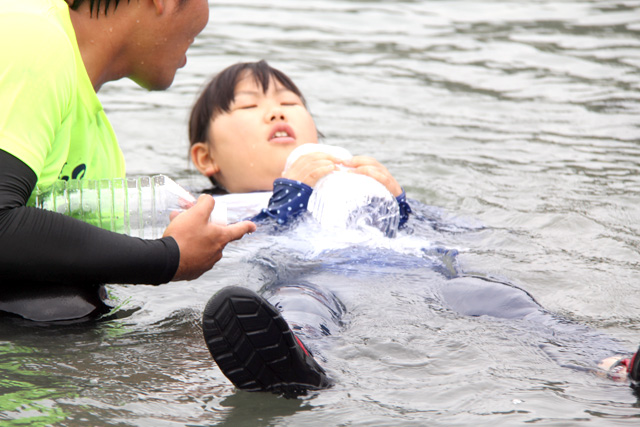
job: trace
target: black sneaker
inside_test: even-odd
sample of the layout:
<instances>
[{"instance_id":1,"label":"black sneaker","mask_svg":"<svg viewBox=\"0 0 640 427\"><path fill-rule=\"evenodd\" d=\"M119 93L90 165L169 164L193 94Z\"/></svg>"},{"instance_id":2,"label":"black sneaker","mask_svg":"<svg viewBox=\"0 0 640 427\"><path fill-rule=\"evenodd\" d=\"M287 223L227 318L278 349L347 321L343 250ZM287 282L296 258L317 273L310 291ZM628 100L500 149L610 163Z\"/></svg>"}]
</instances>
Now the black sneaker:
<instances>
[{"instance_id":1,"label":"black sneaker","mask_svg":"<svg viewBox=\"0 0 640 427\"><path fill-rule=\"evenodd\" d=\"M259 295L243 287L226 287L216 293L208 302L203 312L203 332L208 349L224 375L238 388L249 391L268 391L292 397L306 394L307 390L315 390L330 387L332 382L301 341L291 330L276 308Z\"/></svg>"}]
</instances>

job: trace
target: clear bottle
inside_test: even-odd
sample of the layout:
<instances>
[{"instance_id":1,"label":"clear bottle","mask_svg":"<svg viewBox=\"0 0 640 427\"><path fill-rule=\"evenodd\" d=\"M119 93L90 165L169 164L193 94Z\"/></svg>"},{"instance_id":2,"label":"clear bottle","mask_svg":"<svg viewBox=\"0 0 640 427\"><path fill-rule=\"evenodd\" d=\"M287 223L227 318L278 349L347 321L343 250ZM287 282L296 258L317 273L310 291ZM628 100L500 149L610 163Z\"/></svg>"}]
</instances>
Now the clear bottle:
<instances>
[{"instance_id":1,"label":"clear bottle","mask_svg":"<svg viewBox=\"0 0 640 427\"><path fill-rule=\"evenodd\" d=\"M399 207L397 201L384 185L372 178L361 174L349 173L345 166L340 168L318 180L308 202L307 209L311 214L323 227L364 229L371 227L381 230L386 236L391 237L395 236L398 228L400 216ZM352 156L349 151L341 147L322 144L304 144L292 151L287 160L285 170L293 164L300 156L313 152L325 152L342 160L349 160Z\"/></svg>"},{"instance_id":2,"label":"clear bottle","mask_svg":"<svg viewBox=\"0 0 640 427\"><path fill-rule=\"evenodd\" d=\"M141 238L152 239L161 237L170 221L171 212L183 211L195 204L196 198L170 178L164 175L96 180L59 180L51 187L45 191L37 191L35 197L35 206L44 209L70 216L104 229ZM222 225L226 224L227 211L224 203L216 203L209 221Z\"/></svg>"}]
</instances>

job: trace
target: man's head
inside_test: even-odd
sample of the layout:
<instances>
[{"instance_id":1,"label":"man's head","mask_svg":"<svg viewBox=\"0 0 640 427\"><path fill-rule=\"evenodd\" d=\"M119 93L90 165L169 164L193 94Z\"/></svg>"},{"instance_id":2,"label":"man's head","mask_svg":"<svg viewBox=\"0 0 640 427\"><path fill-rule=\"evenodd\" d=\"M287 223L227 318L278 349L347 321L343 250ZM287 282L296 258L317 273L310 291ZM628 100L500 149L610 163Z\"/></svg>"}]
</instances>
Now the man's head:
<instances>
[{"instance_id":1,"label":"man's head","mask_svg":"<svg viewBox=\"0 0 640 427\"><path fill-rule=\"evenodd\" d=\"M176 71L186 64L186 51L206 25L209 17L209 5L207 0L66 0L73 12L72 19L81 50L85 49L89 54L83 54L83 59L88 58L85 64L89 70L93 67L100 81L95 81L93 86L98 88L107 81L128 77L143 87L152 90L164 90L172 84Z\"/></svg>"},{"instance_id":2,"label":"man's head","mask_svg":"<svg viewBox=\"0 0 640 427\"><path fill-rule=\"evenodd\" d=\"M205 27L209 18L209 5L208 0L135 0L148 12L142 13L134 25L133 34L136 43L129 43L127 49L130 54L134 68L129 77L141 86L150 90L163 90L169 87L173 81L177 69L186 66L186 52L196 37Z\"/></svg>"}]
</instances>

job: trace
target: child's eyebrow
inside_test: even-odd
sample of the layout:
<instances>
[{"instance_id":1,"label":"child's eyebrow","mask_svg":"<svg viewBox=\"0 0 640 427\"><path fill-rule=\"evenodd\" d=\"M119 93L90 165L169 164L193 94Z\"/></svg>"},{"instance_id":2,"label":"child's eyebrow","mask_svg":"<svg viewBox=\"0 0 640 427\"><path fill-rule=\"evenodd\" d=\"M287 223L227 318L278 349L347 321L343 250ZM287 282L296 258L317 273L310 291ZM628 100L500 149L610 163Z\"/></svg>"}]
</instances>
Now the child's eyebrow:
<instances>
[{"instance_id":1,"label":"child's eyebrow","mask_svg":"<svg viewBox=\"0 0 640 427\"><path fill-rule=\"evenodd\" d=\"M243 95L251 95L256 96L260 93L257 91L239 91L235 92L234 96Z\"/></svg>"},{"instance_id":2,"label":"child's eyebrow","mask_svg":"<svg viewBox=\"0 0 640 427\"><path fill-rule=\"evenodd\" d=\"M238 91L234 93L234 96L242 95L246 95L257 96L261 93L263 93L264 92L249 90L241 90L243 91ZM288 92L295 93L289 89L283 87L276 90L276 93Z\"/></svg>"}]
</instances>

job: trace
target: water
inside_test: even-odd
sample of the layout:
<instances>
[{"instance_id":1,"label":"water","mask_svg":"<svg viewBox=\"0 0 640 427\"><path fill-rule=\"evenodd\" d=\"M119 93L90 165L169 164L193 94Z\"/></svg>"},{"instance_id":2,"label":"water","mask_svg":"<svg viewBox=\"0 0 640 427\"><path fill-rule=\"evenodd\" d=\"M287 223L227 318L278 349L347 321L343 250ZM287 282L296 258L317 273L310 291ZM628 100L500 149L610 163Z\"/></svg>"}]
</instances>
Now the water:
<instances>
[{"instance_id":1,"label":"water","mask_svg":"<svg viewBox=\"0 0 640 427\"><path fill-rule=\"evenodd\" d=\"M130 175L168 174L190 189L208 185L187 163L186 121L189 108L207 77L234 62L264 58L290 75L304 92L326 142L379 158L402 183L410 198L441 209L426 210L454 226L440 230L420 225L405 239L407 252L416 239L458 250L461 269L506 278L530 292L546 308L605 333L630 350L640 342L640 206L640 144L638 120L640 109L640 1L319 1L265 3L254 0L212 1L210 23L191 49L188 62L168 92L146 94L127 80L105 86L100 94L122 144ZM268 250L269 238L259 234L227 249L223 261L197 281L160 286L112 287L125 318L96 325L60 327L2 322L0 368L2 423L81 426L336 425L505 425L528 423L551 425L637 425L640 405L627 386L559 366L540 351L537 337L520 333L518 322L459 316L425 300L422 291L441 276L427 268L366 267L341 263L342 269L314 276L315 280L344 285L344 300L349 309L347 329L329 339L322 353L338 386L298 401L274 396L237 392L212 363L199 332L199 315L208 297L223 285L242 284L256 288L289 260L286 251ZM299 269L313 269L314 262L302 258Z\"/></svg>"}]
</instances>

